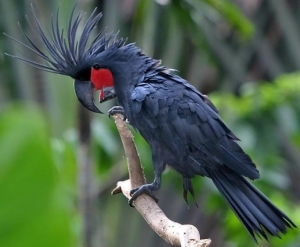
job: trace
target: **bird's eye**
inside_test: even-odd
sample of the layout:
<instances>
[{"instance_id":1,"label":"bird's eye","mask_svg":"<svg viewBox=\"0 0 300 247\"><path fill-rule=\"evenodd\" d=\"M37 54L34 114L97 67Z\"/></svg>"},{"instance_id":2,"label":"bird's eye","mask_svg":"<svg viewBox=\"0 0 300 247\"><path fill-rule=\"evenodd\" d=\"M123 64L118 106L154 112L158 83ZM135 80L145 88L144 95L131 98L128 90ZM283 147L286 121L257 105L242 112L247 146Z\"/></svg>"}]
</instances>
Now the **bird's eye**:
<instances>
[{"instance_id":1,"label":"bird's eye","mask_svg":"<svg viewBox=\"0 0 300 247\"><path fill-rule=\"evenodd\" d=\"M96 63L93 67L95 70L99 70L100 68L101 67L97 64Z\"/></svg>"}]
</instances>

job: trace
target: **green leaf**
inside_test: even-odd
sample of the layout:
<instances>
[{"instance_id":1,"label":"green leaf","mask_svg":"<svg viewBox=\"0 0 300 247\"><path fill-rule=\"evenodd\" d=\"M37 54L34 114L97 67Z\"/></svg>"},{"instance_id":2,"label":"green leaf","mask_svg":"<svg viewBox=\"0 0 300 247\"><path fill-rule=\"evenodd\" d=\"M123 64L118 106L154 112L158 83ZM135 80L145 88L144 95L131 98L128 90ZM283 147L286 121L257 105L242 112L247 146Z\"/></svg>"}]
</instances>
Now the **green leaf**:
<instances>
[{"instance_id":1,"label":"green leaf","mask_svg":"<svg viewBox=\"0 0 300 247\"><path fill-rule=\"evenodd\" d=\"M211 6L225 17L225 18L233 27L237 29L244 38L250 38L252 35L254 31L254 27L250 20L243 14L239 8L232 3L227 0L205 0L205 2Z\"/></svg>"},{"instance_id":2,"label":"green leaf","mask_svg":"<svg viewBox=\"0 0 300 247\"><path fill-rule=\"evenodd\" d=\"M37 109L9 108L0 113L0 157L1 161L0 168L0 246L11 247L16 247L20 246L25 247L61 247L74 246L75 242L74 236L71 230L69 210L66 206L66 200L59 187L59 180L52 157L52 150L50 144L46 122L44 116Z\"/></svg>"}]
</instances>

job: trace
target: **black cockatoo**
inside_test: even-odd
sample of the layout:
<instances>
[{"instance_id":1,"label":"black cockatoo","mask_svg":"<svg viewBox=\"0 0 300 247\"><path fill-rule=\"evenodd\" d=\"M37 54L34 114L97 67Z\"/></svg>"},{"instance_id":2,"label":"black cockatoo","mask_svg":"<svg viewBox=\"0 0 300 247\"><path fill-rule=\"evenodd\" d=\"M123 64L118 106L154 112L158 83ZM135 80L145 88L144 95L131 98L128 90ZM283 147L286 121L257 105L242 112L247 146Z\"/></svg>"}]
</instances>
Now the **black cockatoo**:
<instances>
[{"instance_id":1,"label":"black cockatoo","mask_svg":"<svg viewBox=\"0 0 300 247\"><path fill-rule=\"evenodd\" d=\"M82 14L76 15L74 6L65 34L58 24L59 11L52 19L51 28L46 33L42 28L32 6L35 27L32 32L44 47L41 48L20 28L29 44L25 44L9 36L12 39L29 49L43 60L43 63L12 55L9 56L22 60L39 69L49 72L70 76L75 79L75 93L82 105L92 112L101 113L98 108L94 105L93 92L99 90L100 94L99 98L100 103L116 96L119 106L111 110L111 114L121 111L129 122L143 137L151 147L153 164L155 176L153 183L144 185L131 191L130 205L142 193L146 193L156 199L153 192L159 189L161 184L161 175L167 165L180 173L183 179L184 195L185 199L188 192L193 193L191 179L197 175L210 178L253 238L262 236L267 239L266 232L279 237L280 233L286 233L287 229L297 226L279 209L275 206L256 188L246 178L253 180L259 178L259 172L250 158L237 143L238 139L225 124L218 114L217 110L209 99L186 81L162 65L160 61L148 57L134 44L126 44L126 39L117 39L116 35L104 35L102 30L90 43L89 38L102 16L94 10L86 22L81 33L78 28L82 21Z\"/></svg>"}]
</instances>

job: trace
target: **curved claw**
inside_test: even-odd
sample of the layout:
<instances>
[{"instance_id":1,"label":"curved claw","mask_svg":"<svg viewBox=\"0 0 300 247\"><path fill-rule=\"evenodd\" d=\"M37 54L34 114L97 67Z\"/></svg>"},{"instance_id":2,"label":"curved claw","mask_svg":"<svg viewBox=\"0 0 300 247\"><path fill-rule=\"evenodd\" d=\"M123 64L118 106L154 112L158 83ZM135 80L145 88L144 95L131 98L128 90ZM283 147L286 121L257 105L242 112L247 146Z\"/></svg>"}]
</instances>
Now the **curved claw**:
<instances>
[{"instance_id":1,"label":"curved claw","mask_svg":"<svg viewBox=\"0 0 300 247\"><path fill-rule=\"evenodd\" d=\"M126 118L124 110L122 106L115 106L113 107L109 110L108 111L109 118L112 119L111 117L116 114L120 114L123 115L124 119L123 117L124 122L127 118Z\"/></svg>"},{"instance_id":2,"label":"curved claw","mask_svg":"<svg viewBox=\"0 0 300 247\"><path fill-rule=\"evenodd\" d=\"M132 207L134 207L133 203L135 199L141 195L142 193L146 194L152 198L157 204L159 200L159 198L154 195L153 192L153 185L151 184L145 184L147 185L143 185L137 188L133 189L130 191L130 195L133 196L129 199L128 204Z\"/></svg>"}]
</instances>

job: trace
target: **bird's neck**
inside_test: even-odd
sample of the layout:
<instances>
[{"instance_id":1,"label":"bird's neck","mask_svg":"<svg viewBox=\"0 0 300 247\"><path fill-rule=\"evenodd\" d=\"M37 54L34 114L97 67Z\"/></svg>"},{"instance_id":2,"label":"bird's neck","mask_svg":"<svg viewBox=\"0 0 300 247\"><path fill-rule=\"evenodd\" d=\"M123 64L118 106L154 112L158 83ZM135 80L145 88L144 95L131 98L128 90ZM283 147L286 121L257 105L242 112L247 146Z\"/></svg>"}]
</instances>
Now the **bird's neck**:
<instances>
[{"instance_id":1,"label":"bird's neck","mask_svg":"<svg viewBox=\"0 0 300 247\"><path fill-rule=\"evenodd\" d=\"M133 91L138 84L143 83L145 79L149 73L149 71L153 71L160 67L160 61L151 58L145 55L141 52L139 48L133 49L131 45L123 48L124 52L123 54L127 54L126 57L126 63L123 63L119 66L115 67L114 75L115 85L115 92L119 103L124 109L128 114L131 108L131 95Z\"/></svg>"}]
</instances>

